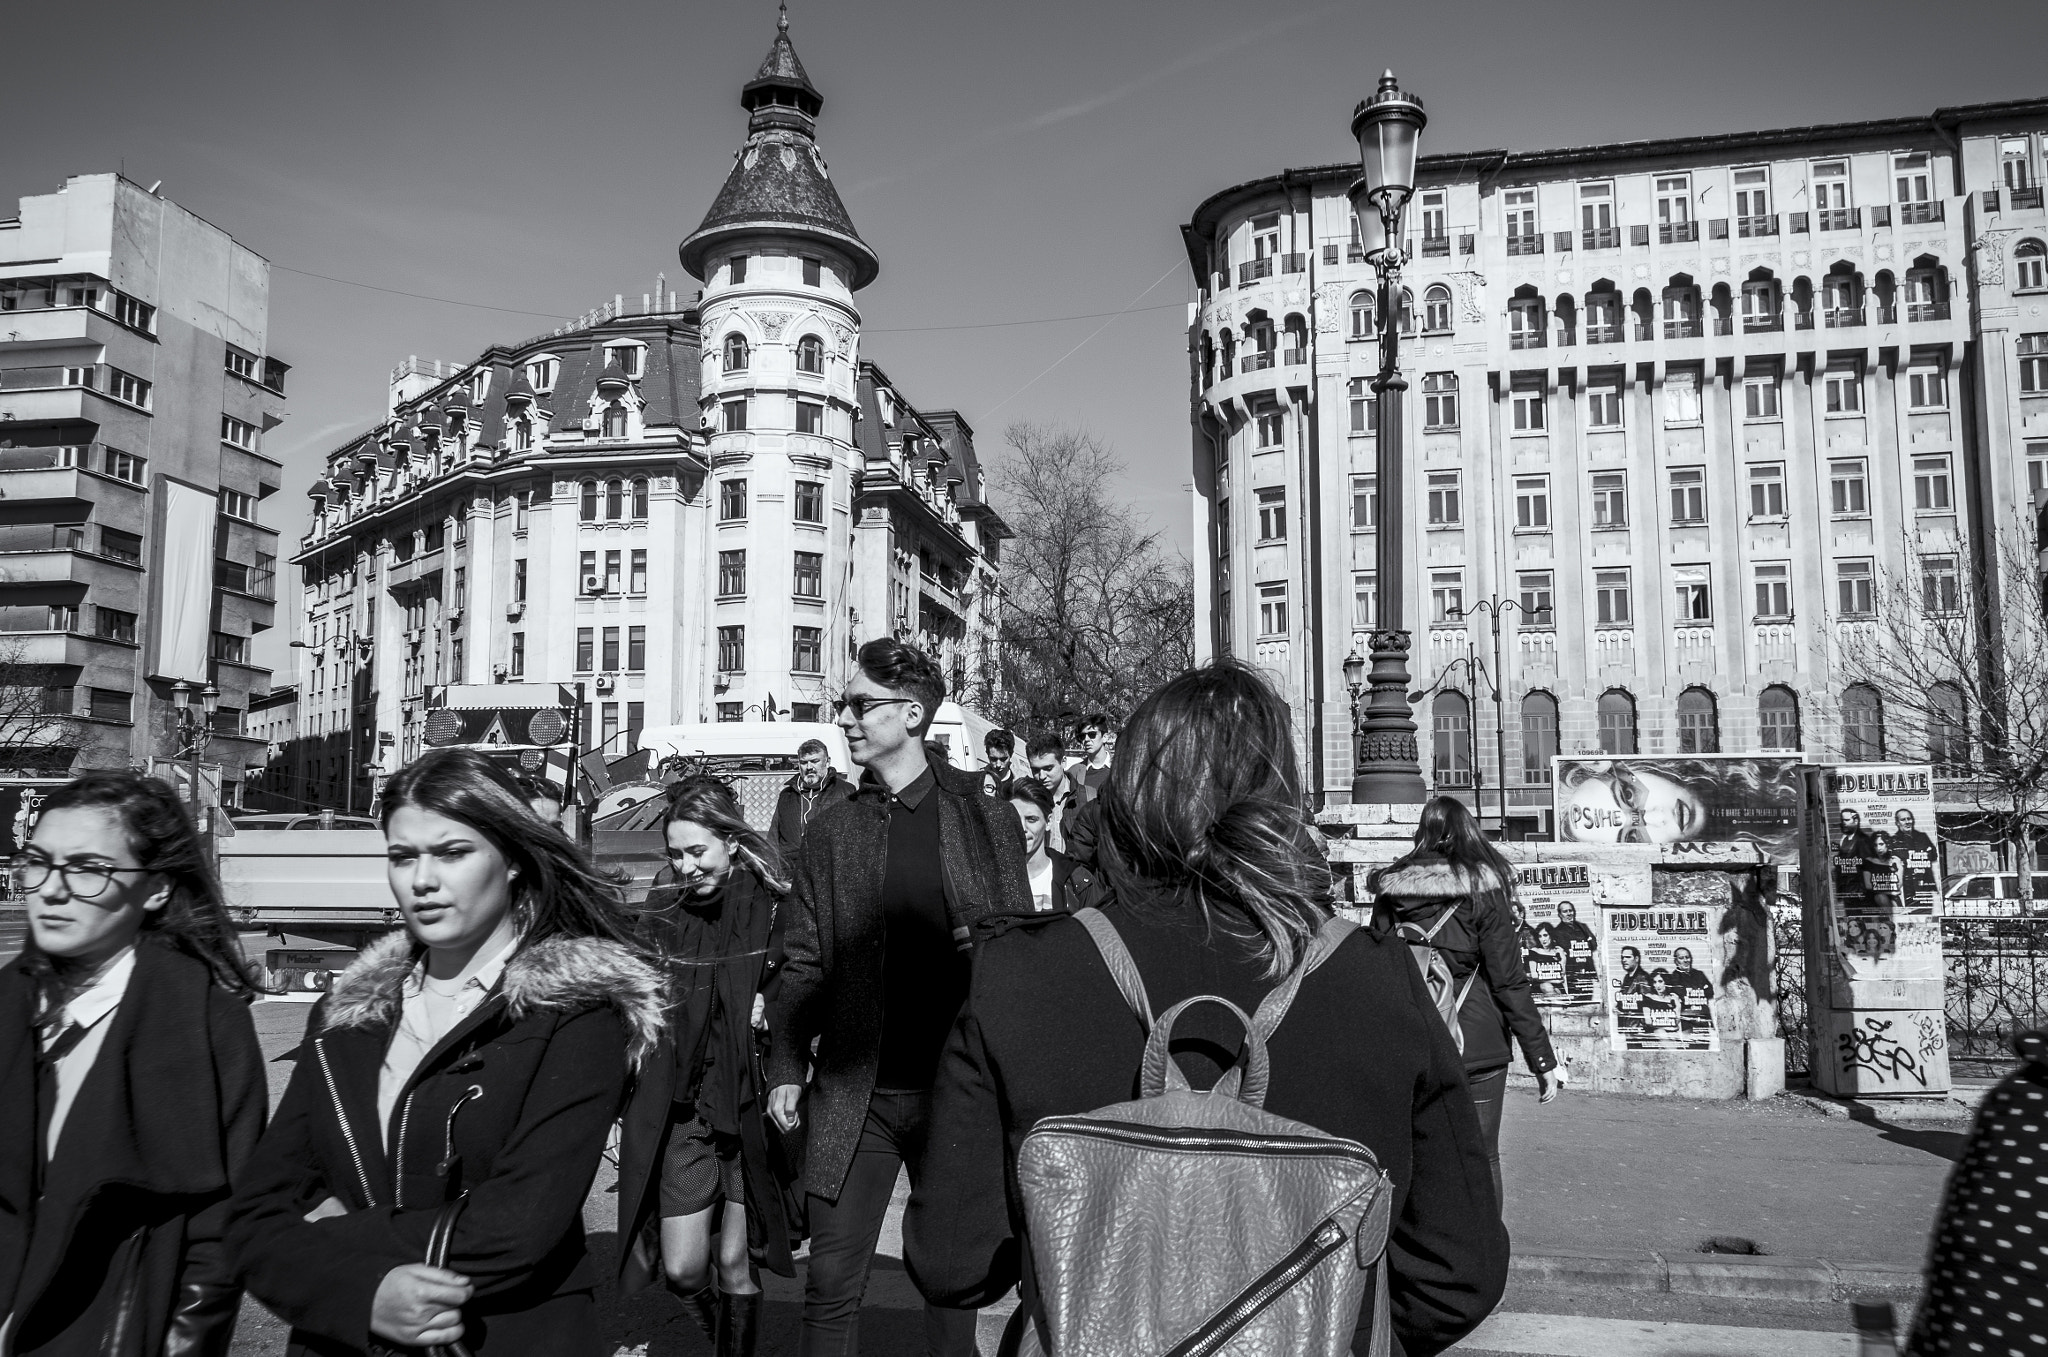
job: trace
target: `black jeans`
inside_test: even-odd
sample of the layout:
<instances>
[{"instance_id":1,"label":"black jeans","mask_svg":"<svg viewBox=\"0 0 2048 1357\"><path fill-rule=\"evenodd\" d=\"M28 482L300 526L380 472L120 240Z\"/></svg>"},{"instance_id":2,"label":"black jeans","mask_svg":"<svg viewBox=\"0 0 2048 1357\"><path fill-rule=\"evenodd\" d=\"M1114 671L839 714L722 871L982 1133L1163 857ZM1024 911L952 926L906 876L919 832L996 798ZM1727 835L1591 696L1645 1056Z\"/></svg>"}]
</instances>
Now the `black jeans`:
<instances>
[{"instance_id":1,"label":"black jeans","mask_svg":"<svg viewBox=\"0 0 2048 1357\"><path fill-rule=\"evenodd\" d=\"M1503 1182L1500 1161L1499 1140L1508 1067L1502 1066L1489 1070L1468 1074L1468 1085L1479 1120L1498 1205L1504 1210Z\"/></svg>"},{"instance_id":2,"label":"black jeans","mask_svg":"<svg viewBox=\"0 0 2048 1357\"><path fill-rule=\"evenodd\" d=\"M922 1175L932 1096L930 1091L875 1091L848 1174L836 1203L811 1194L808 1204L811 1241L798 1357L857 1357L858 1320L871 1263L900 1167L907 1167L914 1192ZM976 1357L976 1312L927 1306L925 1310L925 1347L928 1357Z\"/></svg>"}]
</instances>

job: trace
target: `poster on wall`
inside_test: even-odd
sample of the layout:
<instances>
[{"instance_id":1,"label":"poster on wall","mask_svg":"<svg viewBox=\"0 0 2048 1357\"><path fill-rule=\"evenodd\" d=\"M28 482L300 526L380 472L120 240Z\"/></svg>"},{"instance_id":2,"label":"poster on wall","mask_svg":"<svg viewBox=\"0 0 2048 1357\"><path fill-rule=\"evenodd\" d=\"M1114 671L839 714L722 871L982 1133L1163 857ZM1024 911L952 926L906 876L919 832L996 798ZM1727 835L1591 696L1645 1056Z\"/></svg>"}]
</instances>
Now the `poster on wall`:
<instances>
[{"instance_id":1,"label":"poster on wall","mask_svg":"<svg viewBox=\"0 0 2048 1357\"><path fill-rule=\"evenodd\" d=\"M1594 903L1589 867L1586 863L1546 862L1522 864L1517 869L1517 901L1511 908L1537 1005L1553 1007L1591 1006L1599 1000L1599 943L1597 933L1601 911Z\"/></svg>"},{"instance_id":2,"label":"poster on wall","mask_svg":"<svg viewBox=\"0 0 2048 1357\"><path fill-rule=\"evenodd\" d=\"M1939 985L1943 970L1938 918L1942 893L1939 849L1935 834L1932 768L1924 765L1865 764L1831 767L1820 774L1822 826L1816 837L1825 839L1832 974L1841 992L1830 999L1836 1007L1886 1006L1911 1000L1914 1007L1928 1006L1921 987Z\"/></svg>"},{"instance_id":3,"label":"poster on wall","mask_svg":"<svg viewBox=\"0 0 2048 1357\"><path fill-rule=\"evenodd\" d=\"M1560 842L1673 846L1691 843L1748 843L1769 862L1783 866L1797 865L1802 760L1796 757L1727 756L1626 756L1608 757L1560 756L1553 759L1556 806L1554 838Z\"/></svg>"},{"instance_id":4,"label":"poster on wall","mask_svg":"<svg viewBox=\"0 0 2048 1357\"><path fill-rule=\"evenodd\" d=\"M1603 954L1607 970L1610 1050L1621 1053L1656 1051L1718 1052L1719 1040L1711 1004L1717 990L1704 967L1713 965L1719 950L1714 931L1718 920L1715 909L1681 908L1605 909Z\"/></svg>"}]
</instances>

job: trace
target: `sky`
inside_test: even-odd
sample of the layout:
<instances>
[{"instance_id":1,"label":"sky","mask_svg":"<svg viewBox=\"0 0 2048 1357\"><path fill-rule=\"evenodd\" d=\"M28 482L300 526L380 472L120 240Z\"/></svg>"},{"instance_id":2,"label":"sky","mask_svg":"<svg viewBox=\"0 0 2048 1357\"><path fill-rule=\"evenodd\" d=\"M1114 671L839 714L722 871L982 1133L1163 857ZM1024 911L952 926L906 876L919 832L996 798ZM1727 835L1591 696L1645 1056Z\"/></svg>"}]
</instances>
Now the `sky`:
<instances>
[{"instance_id":1,"label":"sky","mask_svg":"<svg viewBox=\"0 0 2048 1357\"><path fill-rule=\"evenodd\" d=\"M1387 4L1204 0L794 0L790 36L825 101L818 140L857 229L881 257L881 278L863 292L864 350L917 406L960 409L989 457L1013 420L1073 425L1107 441L1125 461L1128 497L1172 547L1190 542L1186 305L1196 293L1177 229L1212 192L1289 167L1353 159L1350 112L1388 66L1428 107L1424 152L1557 146L1928 113L1942 105L2046 95L2037 3L1724 3L1705 8L1656 0ZM385 415L389 370L410 355L463 363L488 344L529 338L620 294L693 289L675 247L700 221L746 134L738 97L774 36L774 0L539 1L104 0L10 8L8 77L0 83L0 213L72 175L120 170L223 228L272 262L271 352L292 365L286 420L265 442L287 473L262 514L293 549L307 522L305 488L326 452ZM289 588L256 659L283 668L298 602Z\"/></svg>"}]
</instances>

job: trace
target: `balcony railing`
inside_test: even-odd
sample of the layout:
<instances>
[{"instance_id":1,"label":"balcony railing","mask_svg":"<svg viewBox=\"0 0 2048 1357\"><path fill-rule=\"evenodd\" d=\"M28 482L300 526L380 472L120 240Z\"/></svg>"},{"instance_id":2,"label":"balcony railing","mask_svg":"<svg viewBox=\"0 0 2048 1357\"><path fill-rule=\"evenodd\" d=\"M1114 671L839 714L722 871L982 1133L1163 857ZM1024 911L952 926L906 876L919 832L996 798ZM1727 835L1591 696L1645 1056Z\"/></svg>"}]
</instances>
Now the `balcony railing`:
<instances>
[{"instance_id":1,"label":"balcony railing","mask_svg":"<svg viewBox=\"0 0 2048 1357\"><path fill-rule=\"evenodd\" d=\"M1949 306L1942 302L1927 302L1925 303L1909 303L1907 307L1907 317L1909 322L1916 322L1945 320L1949 318Z\"/></svg>"},{"instance_id":2,"label":"balcony railing","mask_svg":"<svg viewBox=\"0 0 2048 1357\"><path fill-rule=\"evenodd\" d=\"M1668 339L1701 338L1702 328L1699 319L1681 319L1663 321L1663 338Z\"/></svg>"},{"instance_id":3,"label":"balcony railing","mask_svg":"<svg viewBox=\"0 0 2048 1357\"><path fill-rule=\"evenodd\" d=\"M1584 250L1599 250L1620 248L1620 234L1618 228L1610 227L1584 229L1581 233L1581 245Z\"/></svg>"},{"instance_id":4,"label":"balcony railing","mask_svg":"<svg viewBox=\"0 0 2048 1357\"><path fill-rule=\"evenodd\" d=\"M24 524L0 525L0 552L72 551L106 557L133 565L141 564L141 538L132 534L89 524Z\"/></svg>"},{"instance_id":5,"label":"balcony railing","mask_svg":"<svg viewBox=\"0 0 2048 1357\"><path fill-rule=\"evenodd\" d=\"M1743 238L1772 237L1779 234L1779 219L1776 214L1757 215L1738 218L1738 235Z\"/></svg>"},{"instance_id":6,"label":"balcony railing","mask_svg":"<svg viewBox=\"0 0 2048 1357\"><path fill-rule=\"evenodd\" d=\"M2043 188L2038 185L2009 190L2010 205L2014 210L2027 209L2041 210L2044 202ZM1992 210L1996 210L1994 203Z\"/></svg>"},{"instance_id":7,"label":"balcony railing","mask_svg":"<svg viewBox=\"0 0 2048 1357\"><path fill-rule=\"evenodd\" d=\"M1254 352L1247 353L1243 356L1241 365L1242 371L1247 372L1269 369L1274 366L1274 355L1270 352Z\"/></svg>"},{"instance_id":8,"label":"balcony railing","mask_svg":"<svg viewBox=\"0 0 2048 1357\"><path fill-rule=\"evenodd\" d=\"M1552 235L1552 243L1554 252L1561 254L1573 252L1573 233L1569 231L1554 231Z\"/></svg>"},{"instance_id":9,"label":"balcony railing","mask_svg":"<svg viewBox=\"0 0 2048 1357\"><path fill-rule=\"evenodd\" d=\"M1914 224L1940 222L1944 220L1944 205L1940 200L1932 201L1912 202L1900 204L1898 208L1898 216L1901 224Z\"/></svg>"},{"instance_id":10,"label":"balcony railing","mask_svg":"<svg viewBox=\"0 0 2048 1357\"><path fill-rule=\"evenodd\" d=\"M1725 218L1710 219L1708 223L1709 239L1714 240L1725 240L1729 238L1729 220Z\"/></svg>"},{"instance_id":11,"label":"balcony railing","mask_svg":"<svg viewBox=\"0 0 2048 1357\"><path fill-rule=\"evenodd\" d=\"M1586 340L1588 344L1603 344L1620 342L1622 338L1622 327L1618 325L1588 324L1586 328Z\"/></svg>"},{"instance_id":12,"label":"balcony railing","mask_svg":"<svg viewBox=\"0 0 2048 1357\"><path fill-rule=\"evenodd\" d=\"M1649 341L1652 337L1653 329L1651 322L1639 320L1633 324L1633 336L1636 341L1641 342Z\"/></svg>"},{"instance_id":13,"label":"balcony railing","mask_svg":"<svg viewBox=\"0 0 2048 1357\"><path fill-rule=\"evenodd\" d=\"M1646 225L1634 225L1629 228L1630 234L1630 243L1632 247L1647 247L1650 242L1650 227Z\"/></svg>"},{"instance_id":14,"label":"balcony railing","mask_svg":"<svg viewBox=\"0 0 2048 1357\"><path fill-rule=\"evenodd\" d=\"M1287 274L1294 274L1306 272L1306 254L1299 252L1292 252L1282 255L1282 273Z\"/></svg>"},{"instance_id":15,"label":"balcony railing","mask_svg":"<svg viewBox=\"0 0 2048 1357\"><path fill-rule=\"evenodd\" d=\"M1831 208L1820 210L1816 215L1818 219L1818 230L1825 231L1860 229L1861 223L1861 211L1857 208Z\"/></svg>"},{"instance_id":16,"label":"balcony railing","mask_svg":"<svg viewBox=\"0 0 2048 1357\"><path fill-rule=\"evenodd\" d=\"M1272 277L1273 261L1270 257L1245 262L1239 265L1238 280L1240 286L1245 286L1257 280Z\"/></svg>"},{"instance_id":17,"label":"balcony railing","mask_svg":"<svg viewBox=\"0 0 2048 1357\"><path fill-rule=\"evenodd\" d=\"M1892 224L1892 209L1890 205L1876 205L1870 208L1870 223L1873 228L1889 228Z\"/></svg>"},{"instance_id":18,"label":"balcony railing","mask_svg":"<svg viewBox=\"0 0 2048 1357\"><path fill-rule=\"evenodd\" d=\"M1787 214L1788 231L1795 234L1810 232L1809 212L1795 212Z\"/></svg>"},{"instance_id":19,"label":"balcony railing","mask_svg":"<svg viewBox=\"0 0 2048 1357\"><path fill-rule=\"evenodd\" d=\"M217 579L219 587L229 591L268 601L274 601L276 569L259 567L224 559L217 559Z\"/></svg>"},{"instance_id":20,"label":"balcony railing","mask_svg":"<svg viewBox=\"0 0 2048 1357\"><path fill-rule=\"evenodd\" d=\"M1305 349L1293 348L1283 351L1282 358L1282 363L1287 366L1296 366L1303 365L1306 361Z\"/></svg>"},{"instance_id":21,"label":"balcony railing","mask_svg":"<svg viewBox=\"0 0 2048 1357\"><path fill-rule=\"evenodd\" d=\"M1717 336L1729 336L1735 331L1732 317L1718 317L1713 318L1713 333Z\"/></svg>"},{"instance_id":22,"label":"balcony railing","mask_svg":"<svg viewBox=\"0 0 2048 1357\"><path fill-rule=\"evenodd\" d=\"M88 466L91 453L102 444L0 448L0 472L26 470L81 468Z\"/></svg>"},{"instance_id":23,"label":"balcony railing","mask_svg":"<svg viewBox=\"0 0 2048 1357\"><path fill-rule=\"evenodd\" d=\"M71 387L97 389L97 369L93 366L74 367L38 365L21 367L0 368L0 392L51 389Z\"/></svg>"},{"instance_id":24,"label":"balcony railing","mask_svg":"<svg viewBox=\"0 0 2048 1357\"><path fill-rule=\"evenodd\" d=\"M33 632L79 632L79 609L74 605L0 605L0 633L15 634Z\"/></svg>"},{"instance_id":25,"label":"balcony railing","mask_svg":"<svg viewBox=\"0 0 2048 1357\"><path fill-rule=\"evenodd\" d=\"M1448 235L1433 236L1424 234L1420 243L1420 253L1426 257L1447 257L1450 253L1450 241Z\"/></svg>"},{"instance_id":26,"label":"balcony railing","mask_svg":"<svg viewBox=\"0 0 2048 1357\"><path fill-rule=\"evenodd\" d=\"M1783 317L1777 313L1767 315L1745 315L1742 327L1746 333L1775 332L1783 330Z\"/></svg>"},{"instance_id":27,"label":"balcony railing","mask_svg":"<svg viewBox=\"0 0 2048 1357\"><path fill-rule=\"evenodd\" d=\"M1860 308L1834 308L1825 312L1825 328L1835 329L1846 328L1859 328L1865 325L1864 311Z\"/></svg>"},{"instance_id":28,"label":"balcony railing","mask_svg":"<svg viewBox=\"0 0 2048 1357\"><path fill-rule=\"evenodd\" d=\"M1519 350L1528 349L1537 349L1545 347L1545 336L1540 330L1531 332L1512 332L1509 337L1511 349Z\"/></svg>"},{"instance_id":29,"label":"balcony railing","mask_svg":"<svg viewBox=\"0 0 2048 1357\"><path fill-rule=\"evenodd\" d=\"M1543 254L1544 250L1542 235L1511 235L1506 238L1507 253L1511 256Z\"/></svg>"},{"instance_id":30,"label":"balcony railing","mask_svg":"<svg viewBox=\"0 0 2048 1357\"><path fill-rule=\"evenodd\" d=\"M1795 330L1810 330L1815 328L1815 314L1810 310L1796 312L1794 326Z\"/></svg>"},{"instance_id":31,"label":"balcony railing","mask_svg":"<svg viewBox=\"0 0 2048 1357\"><path fill-rule=\"evenodd\" d=\"M1661 244L1686 243L1696 242L1698 238L1697 222L1686 221L1659 223L1659 239Z\"/></svg>"}]
</instances>

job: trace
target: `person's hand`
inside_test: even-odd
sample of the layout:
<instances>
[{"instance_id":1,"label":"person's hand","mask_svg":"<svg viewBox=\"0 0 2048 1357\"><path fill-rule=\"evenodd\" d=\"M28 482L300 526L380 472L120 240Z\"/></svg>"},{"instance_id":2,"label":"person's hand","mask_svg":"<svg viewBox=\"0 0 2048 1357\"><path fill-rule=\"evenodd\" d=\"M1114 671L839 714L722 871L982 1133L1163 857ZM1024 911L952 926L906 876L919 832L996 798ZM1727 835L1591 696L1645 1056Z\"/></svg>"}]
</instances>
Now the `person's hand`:
<instances>
[{"instance_id":1,"label":"person's hand","mask_svg":"<svg viewBox=\"0 0 2048 1357\"><path fill-rule=\"evenodd\" d=\"M330 1196L303 1217L305 1222L310 1223L329 1218L344 1216L349 1213L346 1207L336 1196Z\"/></svg>"},{"instance_id":2,"label":"person's hand","mask_svg":"<svg viewBox=\"0 0 2048 1357\"><path fill-rule=\"evenodd\" d=\"M768 1114L777 1126L784 1131L794 1130L799 1123L798 1102L802 1090L799 1085L790 1084L774 1087L768 1094Z\"/></svg>"},{"instance_id":3,"label":"person's hand","mask_svg":"<svg viewBox=\"0 0 2048 1357\"><path fill-rule=\"evenodd\" d=\"M459 1310L474 1294L470 1281L454 1271L417 1264L405 1264L391 1270L381 1279L373 1300L369 1330L382 1339L408 1347L422 1347L457 1342L465 1332Z\"/></svg>"},{"instance_id":4,"label":"person's hand","mask_svg":"<svg viewBox=\"0 0 2048 1357\"><path fill-rule=\"evenodd\" d=\"M1536 1075L1539 1091L1539 1103L1546 1104L1552 1102L1567 1085L1569 1077L1567 1067L1561 1063L1553 1069Z\"/></svg>"},{"instance_id":5,"label":"person's hand","mask_svg":"<svg viewBox=\"0 0 2048 1357\"><path fill-rule=\"evenodd\" d=\"M765 1032L769 1029L765 1010L765 997L757 992L752 1002L751 1024L755 1031Z\"/></svg>"}]
</instances>

